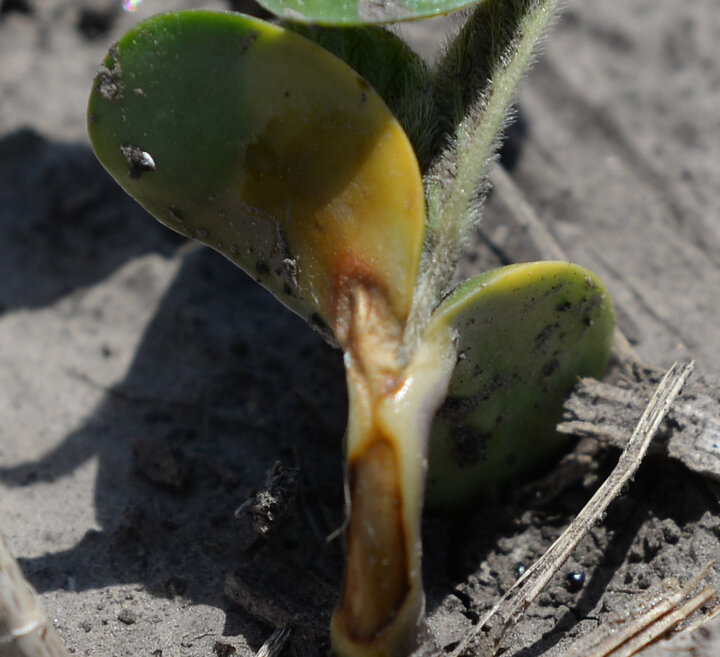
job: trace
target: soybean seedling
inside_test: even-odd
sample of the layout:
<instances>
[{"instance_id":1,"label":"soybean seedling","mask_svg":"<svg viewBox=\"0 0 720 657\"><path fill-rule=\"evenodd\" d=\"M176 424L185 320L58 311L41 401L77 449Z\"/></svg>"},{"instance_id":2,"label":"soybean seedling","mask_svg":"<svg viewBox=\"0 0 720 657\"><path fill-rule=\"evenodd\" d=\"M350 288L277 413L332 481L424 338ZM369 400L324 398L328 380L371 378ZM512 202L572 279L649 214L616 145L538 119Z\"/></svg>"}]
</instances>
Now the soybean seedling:
<instances>
[{"instance_id":1,"label":"soybean seedling","mask_svg":"<svg viewBox=\"0 0 720 657\"><path fill-rule=\"evenodd\" d=\"M577 377L602 375L612 341L613 315L608 295L597 277L581 267L560 261L512 265L484 273L447 292L451 276L479 218L489 170L514 91L556 6L553 0L490 0L478 6L432 71L399 40L380 27L330 28L296 24L283 27L238 14L191 11L159 15L135 27L110 49L93 86L87 118L96 155L120 184L161 222L216 249L247 272L343 352L349 399L346 445L346 566L342 590L331 624L332 647L337 655L403 657L417 646L424 615L420 530L423 501L438 508L470 504L488 485L526 471L556 452L562 442L554 430L564 399ZM366 14L370 3L316 1L311 20L349 24L398 18L398 14ZM415 17L432 7L448 11L468 3L416 1L405 17ZM294 3L268 0L268 7L292 18L303 18Z\"/></svg>"}]
</instances>

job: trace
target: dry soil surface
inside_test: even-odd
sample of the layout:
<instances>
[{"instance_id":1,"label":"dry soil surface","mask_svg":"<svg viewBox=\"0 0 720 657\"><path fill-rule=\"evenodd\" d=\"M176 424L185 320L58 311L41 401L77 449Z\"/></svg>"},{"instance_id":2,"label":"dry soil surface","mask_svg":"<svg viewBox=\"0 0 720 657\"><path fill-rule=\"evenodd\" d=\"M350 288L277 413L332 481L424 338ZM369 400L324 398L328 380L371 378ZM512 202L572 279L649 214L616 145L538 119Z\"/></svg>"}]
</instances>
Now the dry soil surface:
<instances>
[{"instance_id":1,"label":"dry soil surface","mask_svg":"<svg viewBox=\"0 0 720 657\"><path fill-rule=\"evenodd\" d=\"M84 107L94 73L109 44L144 16L190 2L146 0L134 14L121 11L120 0L6 0L0 16L0 526L69 648L79 655L182 657L254 654L276 626L292 618L297 628L284 654L321 655L327 651L326 621L336 599L342 565L339 543L324 540L342 520L341 447L346 406L341 356L241 272L208 249L192 246L156 224L110 180L93 158L85 132ZM646 362L662 368L676 359L696 359L699 373L720 372L720 6L716 0L569 1L520 97L518 122L505 155L513 180L571 258L593 269L607 282L617 305L620 324ZM666 577L686 580L720 553L719 488L659 455L644 463L636 479L519 623L505 653L525 657L552 654ZM601 451L582 477L540 506L531 486L507 491L455 517L427 517L425 531L429 624L441 648L450 650L499 594L555 539L613 465L617 451ZM533 248L496 194L466 270L534 257ZM247 515L233 512L264 484L276 461L297 475L286 512L260 541ZM421 28L418 45L432 52L435 30ZM226 9L220 0L200 4ZM717 565L710 579L720 585Z\"/></svg>"}]
</instances>

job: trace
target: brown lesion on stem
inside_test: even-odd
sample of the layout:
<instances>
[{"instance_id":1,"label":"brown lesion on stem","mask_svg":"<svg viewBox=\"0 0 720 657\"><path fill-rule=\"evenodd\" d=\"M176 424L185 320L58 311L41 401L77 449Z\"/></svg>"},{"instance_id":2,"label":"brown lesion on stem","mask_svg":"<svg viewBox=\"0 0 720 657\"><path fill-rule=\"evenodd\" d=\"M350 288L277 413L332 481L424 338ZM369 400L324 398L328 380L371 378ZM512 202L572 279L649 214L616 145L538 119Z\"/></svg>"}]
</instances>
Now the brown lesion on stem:
<instances>
[{"instance_id":1,"label":"brown lesion on stem","mask_svg":"<svg viewBox=\"0 0 720 657\"><path fill-rule=\"evenodd\" d=\"M401 368L397 355L405 317L399 318L391 306L388 295L366 264L354 255L345 255L338 264L337 268L340 273L336 277L332 297L334 313L333 328L337 340L345 354L348 373L370 398L377 399L397 389L401 383Z\"/></svg>"},{"instance_id":2,"label":"brown lesion on stem","mask_svg":"<svg viewBox=\"0 0 720 657\"><path fill-rule=\"evenodd\" d=\"M409 521L415 510L409 512L403 490L403 457L398 437L390 433L379 418L378 409L403 385L405 374L397 356L405 317L399 317L382 288L357 258L344 258L334 293L334 332L344 352L350 403L347 443L348 526L346 532L346 568L341 596L332 621L334 646L338 654L389 655L405 651L404 646L414 641L423 606L423 598L419 564L418 522Z\"/></svg>"},{"instance_id":3,"label":"brown lesion on stem","mask_svg":"<svg viewBox=\"0 0 720 657\"><path fill-rule=\"evenodd\" d=\"M389 442L378 436L378 440L350 464L348 476L352 512L346 534L346 547L347 563L342 596L336 612L336 622L348 628L349 638L360 642L371 642L392 622L410 590L407 552L403 519L402 494L398 477L398 465L395 450Z\"/></svg>"}]
</instances>

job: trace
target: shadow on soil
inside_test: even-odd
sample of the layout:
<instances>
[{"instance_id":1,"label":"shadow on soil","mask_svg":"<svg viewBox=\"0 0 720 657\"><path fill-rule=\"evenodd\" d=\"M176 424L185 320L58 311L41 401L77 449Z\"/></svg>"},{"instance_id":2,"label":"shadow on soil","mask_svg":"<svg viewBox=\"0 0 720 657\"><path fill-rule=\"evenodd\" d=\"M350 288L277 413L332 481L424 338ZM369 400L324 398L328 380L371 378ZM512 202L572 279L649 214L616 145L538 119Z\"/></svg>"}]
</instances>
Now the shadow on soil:
<instances>
[{"instance_id":1,"label":"shadow on soil","mask_svg":"<svg viewBox=\"0 0 720 657\"><path fill-rule=\"evenodd\" d=\"M342 522L342 440L346 410L342 357L251 279L209 249L199 248L185 252L179 272L155 312L124 380L105 394L104 400L86 421L42 459L0 471L4 485L26 486L67 476L91 457L99 460L94 509L102 531L89 531L73 549L21 561L26 574L40 591L70 587L81 590L121 583L140 583L154 595L177 596L226 609L228 635L240 618L223 595L223 579L230 569L251 566L256 556L302 573L311 568L336 591L341 567L338 543L328 545L324 538ZM33 132L20 132L0 142L0 229L7 256L0 260L0 302L6 312L49 305L77 289L99 284L119 267L150 251L174 258L183 241L155 223L108 178L86 148L48 143ZM264 544L259 543L247 518L235 519L233 511L263 485L276 460L300 470L298 493L290 511Z\"/></svg>"}]
</instances>

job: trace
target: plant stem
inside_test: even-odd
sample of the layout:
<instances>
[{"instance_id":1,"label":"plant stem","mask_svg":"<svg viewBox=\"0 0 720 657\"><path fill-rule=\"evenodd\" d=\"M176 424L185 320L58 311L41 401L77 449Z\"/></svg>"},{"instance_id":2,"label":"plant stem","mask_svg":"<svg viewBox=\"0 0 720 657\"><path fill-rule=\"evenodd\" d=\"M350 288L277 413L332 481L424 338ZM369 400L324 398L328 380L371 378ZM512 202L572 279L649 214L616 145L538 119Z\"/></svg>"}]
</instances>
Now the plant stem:
<instances>
[{"instance_id":1,"label":"plant stem","mask_svg":"<svg viewBox=\"0 0 720 657\"><path fill-rule=\"evenodd\" d=\"M415 647L424 617L424 597L421 573L421 517L427 461L427 445L431 422L436 409L444 397L455 362L451 331L446 332L423 344L407 367L401 367L396 355L401 330L389 312L384 296L359 285L351 294L351 314L345 330L336 332L344 349L349 396L349 415L346 451L346 473L348 525L346 531L346 568L342 593L331 623L332 648L339 657L403 657Z\"/></svg>"},{"instance_id":2,"label":"plant stem","mask_svg":"<svg viewBox=\"0 0 720 657\"><path fill-rule=\"evenodd\" d=\"M440 131L440 152L425 178L428 209L426 247L401 350L401 358L407 360L417 347L432 312L449 284L458 262L480 219L483 201L489 189L489 172L500 142L500 134L508 120L509 110L518 84L532 61L533 54L557 7L558 0L488 0L475 10L435 72L439 116L444 117L446 124Z\"/></svg>"}]
</instances>

